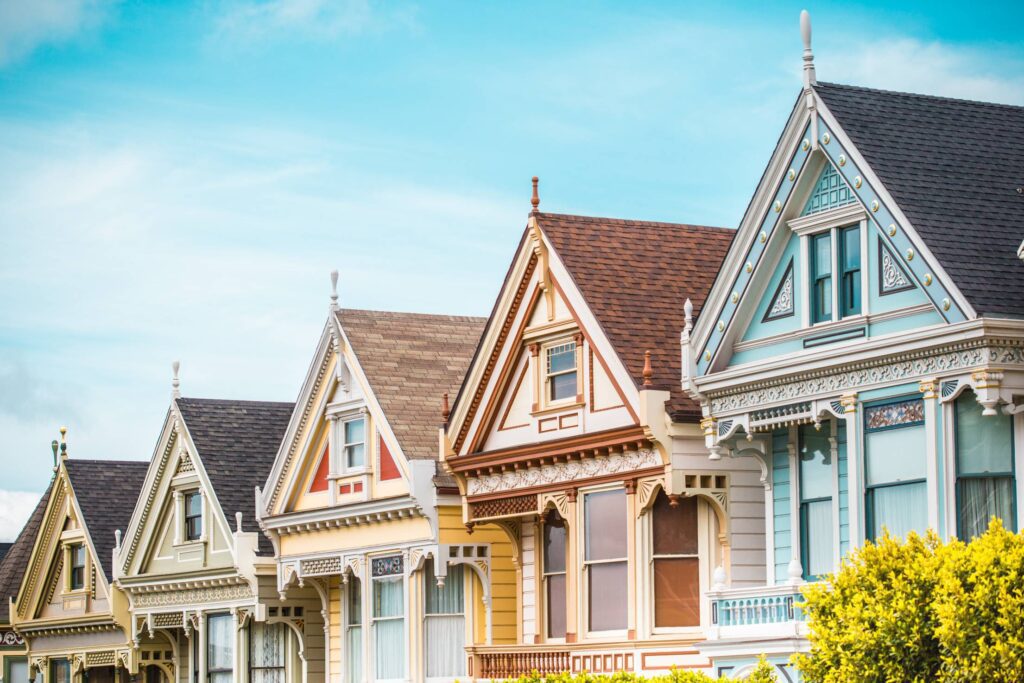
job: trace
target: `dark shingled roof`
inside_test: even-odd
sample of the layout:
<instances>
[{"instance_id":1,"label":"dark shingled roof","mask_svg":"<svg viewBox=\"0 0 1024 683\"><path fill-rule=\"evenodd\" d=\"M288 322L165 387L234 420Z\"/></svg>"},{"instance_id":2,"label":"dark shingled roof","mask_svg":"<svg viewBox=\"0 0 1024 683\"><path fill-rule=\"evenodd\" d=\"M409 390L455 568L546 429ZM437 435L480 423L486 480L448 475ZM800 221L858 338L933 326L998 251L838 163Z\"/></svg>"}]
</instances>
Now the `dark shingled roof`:
<instances>
[{"instance_id":1,"label":"dark shingled roof","mask_svg":"<svg viewBox=\"0 0 1024 683\"><path fill-rule=\"evenodd\" d=\"M22 578L27 567L39 528L44 516L50 493L50 487L41 498L26 524L0 563L0 624L9 624L9 603L11 598L16 598L21 584Z\"/></svg>"},{"instance_id":2,"label":"dark shingled roof","mask_svg":"<svg viewBox=\"0 0 1024 683\"><path fill-rule=\"evenodd\" d=\"M968 101L821 83L815 89L935 256L979 314L1024 316L1024 263L1016 255L1024 237L1024 195L1017 190L1024 186L1024 107Z\"/></svg>"},{"instance_id":3,"label":"dark shingled roof","mask_svg":"<svg viewBox=\"0 0 1024 683\"><path fill-rule=\"evenodd\" d=\"M98 556L96 560L103 569L108 581L112 581L112 564L116 530L126 531L145 479L149 463L141 461L86 460L69 458L64 462L78 506L81 511L87 531Z\"/></svg>"},{"instance_id":4,"label":"dark shingled roof","mask_svg":"<svg viewBox=\"0 0 1024 683\"><path fill-rule=\"evenodd\" d=\"M344 309L338 312L338 319L404 453L407 458L437 460L443 395L446 391L453 400L462 382L484 329L486 319L477 317L390 312ZM446 486L449 478L439 471L442 486Z\"/></svg>"},{"instance_id":5,"label":"dark shingled roof","mask_svg":"<svg viewBox=\"0 0 1024 683\"><path fill-rule=\"evenodd\" d=\"M259 554L273 554L272 546L260 529L256 520L255 487L264 485L269 475L292 414L295 403L181 398L177 398L176 403L229 525L234 530L236 512L243 512L243 531L259 533Z\"/></svg>"},{"instance_id":6,"label":"dark shingled roof","mask_svg":"<svg viewBox=\"0 0 1024 683\"><path fill-rule=\"evenodd\" d=\"M700 311L735 234L733 229L654 222L536 213L538 224L556 251L634 381L641 386L645 351L651 351L654 386L671 391L668 409L673 418L682 421L700 420L700 407L681 390L681 358L679 337L684 325L684 304L687 297L693 302L695 318Z\"/></svg>"},{"instance_id":7,"label":"dark shingled roof","mask_svg":"<svg viewBox=\"0 0 1024 683\"><path fill-rule=\"evenodd\" d=\"M0 543L0 563L14 544L13 543Z\"/></svg>"}]
</instances>

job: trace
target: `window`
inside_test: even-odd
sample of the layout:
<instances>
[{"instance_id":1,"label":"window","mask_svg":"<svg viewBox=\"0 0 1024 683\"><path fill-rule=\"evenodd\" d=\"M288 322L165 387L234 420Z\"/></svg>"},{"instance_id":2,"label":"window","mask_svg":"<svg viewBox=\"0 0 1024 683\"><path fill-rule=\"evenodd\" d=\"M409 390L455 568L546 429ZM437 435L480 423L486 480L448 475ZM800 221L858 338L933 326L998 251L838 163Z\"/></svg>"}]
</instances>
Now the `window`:
<instances>
[{"instance_id":1,"label":"window","mask_svg":"<svg viewBox=\"0 0 1024 683\"><path fill-rule=\"evenodd\" d=\"M4 678L5 683L29 683L28 670L28 663L26 658L11 658L6 658L7 674Z\"/></svg>"},{"instance_id":2,"label":"window","mask_svg":"<svg viewBox=\"0 0 1024 683\"><path fill-rule=\"evenodd\" d=\"M828 436L828 425L816 430L815 425L802 425L799 430L799 480L801 551L801 562L806 580L814 580L832 571L834 562L833 479L831 445Z\"/></svg>"},{"instance_id":3,"label":"window","mask_svg":"<svg viewBox=\"0 0 1024 683\"><path fill-rule=\"evenodd\" d=\"M426 678L451 678L465 675L465 630L463 565L449 566L444 586L438 588L434 573L433 560L428 560L424 571L425 615Z\"/></svg>"},{"instance_id":4,"label":"window","mask_svg":"<svg viewBox=\"0 0 1024 683\"><path fill-rule=\"evenodd\" d=\"M149 665L145 667L145 683L167 683L167 681L162 670L157 665Z\"/></svg>"},{"instance_id":5,"label":"window","mask_svg":"<svg viewBox=\"0 0 1024 683\"><path fill-rule=\"evenodd\" d=\"M373 589L372 625L374 642L375 680L393 680L405 678L405 660L404 649L405 637L403 568L402 557L376 558L372 559Z\"/></svg>"},{"instance_id":6,"label":"window","mask_svg":"<svg viewBox=\"0 0 1024 683\"><path fill-rule=\"evenodd\" d=\"M195 541L201 539L203 527L202 518L202 497L199 491L189 493L185 495L185 523L186 541Z\"/></svg>"},{"instance_id":7,"label":"window","mask_svg":"<svg viewBox=\"0 0 1024 683\"><path fill-rule=\"evenodd\" d=\"M61 658L63 659L51 659L49 669L49 683L71 683L71 671L70 660Z\"/></svg>"},{"instance_id":8,"label":"window","mask_svg":"<svg viewBox=\"0 0 1024 683\"><path fill-rule=\"evenodd\" d=\"M287 645L289 635L284 624L278 623L252 622L249 631L249 677L250 683L285 683L286 677Z\"/></svg>"},{"instance_id":9,"label":"window","mask_svg":"<svg viewBox=\"0 0 1024 683\"><path fill-rule=\"evenodd\" d=\"M811 237L811 256L812 260L811 269L812 285L811 290L812 300L811 323L817 323L831 321L832 317L831 268L831 236L828 232Z\"/></svg>"},{"instance_id":10,"label":"window","mask_svg":"<svg viewBox=\"0 0 1024 683\"><path fill-rule=\"evenodd\" d=\"M70 547L70 572L69 577L71 590L83 590L86 586L86 549L84 544L75 544Z\"/></svg>"},{"instance_id":11,"label":"window","mask_svg":"<svg viewBox=\"0 0 1024 683\"><path fill-rule=\"evenodd\" d=\"M577 390L576 342L568 342L554 346L548 347L546 351L546 379L548 400L554 402L575 399Z\"/></svg>"},{"instance_id":12,"label":"window","mask_svg":"<svg viewBox=\"0 0 1024 683\"><path fill-rule=\"evenodd\" d=\"M209 615L207 619L207 647L206 658L207 680L211 683L229 683L233 680L234 662L234 630L232 616L228 614Z\"/></svg>"},{"instance_id":13,"label":"window","mask_svg":"<svg viewBox=\"0 0 1024 683\"><path fill-rule=\"evenodd\" d=\"M357 683L362 680L363 638L362 617L362 593L360 580L354 576L349 578L347 588L345 633L347 660L347 671L349 683Z\"/></svg>"},{"instance_id":14,"label":"window","mask_svg":"<svg viewBox=\"0 0 1024 683\"><path fill-rule=\"evenodd\" d=\"M589 631L608 631L625 630L627 626L627 592L624 588L628 582L626 493L622 489L585 494L584 509L585 523L585 570L587 574Z\"/></svg>"},{"instance_id":15,"label":"window","mask_svg":"<svg viewBox=\"0 0 1024 683\"><path fill-rule=\"evenodd\" d=\"M698 500L694 497L679 498L677 506L673 508L667 495L663 491L658 494L652 507L652 541L654 604L654 627L678 627L697 626L700 622L700 594L698 544Z\"/></svg>"},{"instance_id":16,"label":"window","mask_svg":"<svg viewBox=\"0 0 1024 683\"><path fill-rule=\"evenodd\" d=\"M837 234L839 246L839 265L841 282L839 296L841 317L856 315L861 312L861 259L860 230L858 226L852 226L837 230Z\"/></svg>"},{"instance_id":17,"label":"window","mask_svg":"<svg viewBox=\"0 0 1024 683\"><path fill-rule=\"evenodd\" d=\"M865 407L865 450L867 531L870 539L878 539L886 528L892 536L903 537L910 531L924 532L927 526L926 453L923 401L918 398Z\"/></svg>"},{"instance_id":18,"label":"window","mask_svg":"<svg viewBox=\"0 0 1024 683\"><path fill-rule=\"evenodd\" d=\"M1013 417L1000 413L994 416L984 416L973 392L968 391L960 395L955 402L956 468L956 497L959 537L965 541L984 532L993 516L1000 518L1007 529L1015 530L1015 493L1013 431Z\"/></svg>"},{"instance_id":19,"label":"window","mask_svg":"<svg viewBox=\"0 0 1024 683\"><path fill-rule=\"evenodd\" d=\"M552 510L543 526L543 578L545 603L547 638L565 638L567 628L566 613L566 554L567 532L565 521L556 511Z\"/></svg>"},{"instance_id":20,"label":"window","mask_svg":"<svg viewBox=\"0 0 1024 683\"><path fill-rule=\"evenodd\" d=\"M343 428L344 446L343 444L344 462L345 469L357 469L365 466L365 421L363 417L345 422Z\"/></svg>"}]
</instances>

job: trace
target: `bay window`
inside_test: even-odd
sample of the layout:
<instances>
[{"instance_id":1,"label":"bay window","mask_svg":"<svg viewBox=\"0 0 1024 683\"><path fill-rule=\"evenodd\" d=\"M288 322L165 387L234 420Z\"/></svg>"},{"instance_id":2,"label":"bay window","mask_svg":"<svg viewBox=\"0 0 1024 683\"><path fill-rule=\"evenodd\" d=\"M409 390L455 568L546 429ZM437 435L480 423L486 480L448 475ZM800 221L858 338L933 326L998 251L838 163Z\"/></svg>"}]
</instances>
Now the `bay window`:
<instances>
[{"instance_id":1,"label":"bay window","mask_svg":"<svg viewBox=\"0 0 1024 683\"><path fill-rule=\"evenodd\" d=\"M546 621L546 634L548 638L559 639L565 638L567 627L566 614L567 608L566 597L566 557L567 531L564 519L555 511L551 509L543 527L543 578Z\"/></svg>"},{"instance_id":2,"label":"bay window","mask_svg":"<svg viewBox=\"0 0 1024 683\"><path fill-rule=\"evenodd\" d=\"M885 528L894 537L903 537L910 531L924 532L928 525L926 479L926 445L923 401L919 399L908 399L878 405L866 406L864 415L865 429L866 516L868 537L873 540L881 537Z\"/></svg>"},{"instance_id":3,"label":"bay window","mask_svg":"<svg viewBox=\"0 0 1024 683\"><path fill-rule=\"evenodd\" d=\"M438 587L434 574L433 560L428 560L424 572L425 609L424 628L427 678L451 678L465 675L465 651L464 582L462 564L448 567L448 574L443 587Z\"/></svg>"},{"instance_id":4,"label":"bay window","mask_svg":"<svg viewBox=\"0 0 1024 683\"><path fill-rule=\"evenodd\" d=\"M375 558L372 561L372 623L375 669L375 680L396 680L405 678L405 607L402 557Z\"/></svg>"},{"instance_id":5,"label":"bay window","mask_svg":"<svg viewBox=\"0 0 1024 683\"><path fill-rule=\"evenodd\" d=\"M546 348L545 355L547 396L549 402L557 402L575 399L577 392L577 378L576 343L571 341Z\"/></svg>"},{"instance_id":6,"label":"bay window","mask_svg":"<svg viewBox=\"0 0 1024 683\"><path fill-rule=\"evenodd\" d=\"M628 525L625 489L618 489L584 494L584 521L585 543L584 568L587 576L589 627L590 632L622 631L627 628L628 540Z\"/></svg>"},{"instance_id":7,"label":"bay window","mask_svg":"<svg viewBox=\"0 0 1024 683\"><path fill-rule=\"evenodd\" d=\"M965 541L983 533L987 528L992 517L999 517L1006 528L1015 531L1015 491L1013 429L1013 417L999 413L994 416L984 416L973 392L966 391L955 400L956 493L958 536Z\"/></svg>"},{"instance_id":8,"label":"bay window","mask_svg":"<svg viewBox=\"0 0 1024 683\"><path fill-rule=\"evenodd\" d=\"M250 683L285 683L286 677L286 665L288 654L287 644L289 635L284 624L278 623L273 624L253 622L249 630L249 677Z\"/></svg>"},{"instance_id":9,"label":"bay window","mask_svg":"<svg viewBox=\"0 0 1024 683\"><path fill-rule=\"evenodd\" d=\"M833 482L831 448L828 436L830 423L817 430L814 425L802 425L799 430L799 479L801 559L805 579L813 580L833 570L834 560Z\"/></svg>"},{"instance_id":10,"label":"bay window","mask_svg":"<svg viewBox=\"0 0 1024 683\"><path fill-rule=\"evenodd\" d=\"M229 683L233 680L235 631L231 614L219 614L207 616L206 662L207 679L209 683Z\"/></svg>"},{"instance_id":11,"label":"bay window","mask_svg":"<svg viewBox=\"0 0 1024 683\"><path fill-rule=\"evenodd\" d=\"M677 506L673 508L667 495L662 491L658 495L651 509L654 607L654 624L655 628L698 626L700 622L700 592L698 546L698 499L694 497L679 498ZM625 594L625 583L618 589Z\"/></svg>"},{"instance_id":12,"label":"bay window","mask_svg":"<svg viewBox=\"0 0 1024 683\"><path fill-rule=\"evenodd\" d=\"M345 651L347 655L347 682L352 683L357 683L362 680L363 640L362 599L361 581L355 576L349 578L346 594L345 619Z\"/></svg>"}]
</instances>

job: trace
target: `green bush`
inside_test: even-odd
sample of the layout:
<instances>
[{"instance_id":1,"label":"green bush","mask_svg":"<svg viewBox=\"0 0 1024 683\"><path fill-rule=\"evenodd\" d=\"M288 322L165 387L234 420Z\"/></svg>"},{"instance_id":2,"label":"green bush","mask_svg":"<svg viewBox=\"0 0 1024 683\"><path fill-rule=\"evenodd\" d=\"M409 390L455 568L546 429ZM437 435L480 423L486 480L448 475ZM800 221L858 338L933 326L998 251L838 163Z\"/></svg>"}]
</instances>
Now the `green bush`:
<instances>
[{"instance_id":1,"label":"green bush","mask_svg":"<svg viewBox=\"0 0 1024 683\"><path fill-rule=\"evenodd\" d=\"M793 657L805 683L836 683L854 680L869 682L894 681L948 682L977 681L1024 681L1024 535L1009 532L995 519L986 533L968 544L958 541L943 544L933 532L923 537L911 533L904 543L887 536L874 543L867 543L847 557L839 571L805 590L802 608L808 616L810 651Z\"/></svg>"},{"instance_id":2,"label":"green bush","mask_svg":"<svg viewBox=\"0 0 1024 683\"><path fill-rule=\"evenodd\" d=\"M578 674L571 674L567 672L543 675L535 670L529 675L521 676L517 679L510 679L509 683L580 683L714 683L720 679L715 679L703 673L673 668L668 674L647 677L627 672L619 672L612 674L594 674L585 672ZM756 668L745 680L749 683L776 683L773 666L762 655Z\"/></svg>"}]
</instances>

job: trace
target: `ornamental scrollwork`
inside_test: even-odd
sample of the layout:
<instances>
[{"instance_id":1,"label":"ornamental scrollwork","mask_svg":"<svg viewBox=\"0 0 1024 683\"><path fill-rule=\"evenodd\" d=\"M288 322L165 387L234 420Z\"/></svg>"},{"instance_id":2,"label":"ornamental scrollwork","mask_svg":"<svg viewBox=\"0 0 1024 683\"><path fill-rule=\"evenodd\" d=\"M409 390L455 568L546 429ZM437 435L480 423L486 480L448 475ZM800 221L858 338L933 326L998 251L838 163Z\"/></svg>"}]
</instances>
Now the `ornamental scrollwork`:
<instances>
[{"instance_id":1,"label":"ornamental scrollwork","mask_svg":"<svg viewBox=\"0 0 1024 683\"><path fill-rule=\"evenodd\" d=\"M552 464L486 475L468 480L467 492L470 496L504 491L519 490L548 485L634 471L663 465L658 453L652 449L641 449L619 453L600 458L586 458L563 463Z\"/></svg>"}]
</instances>

